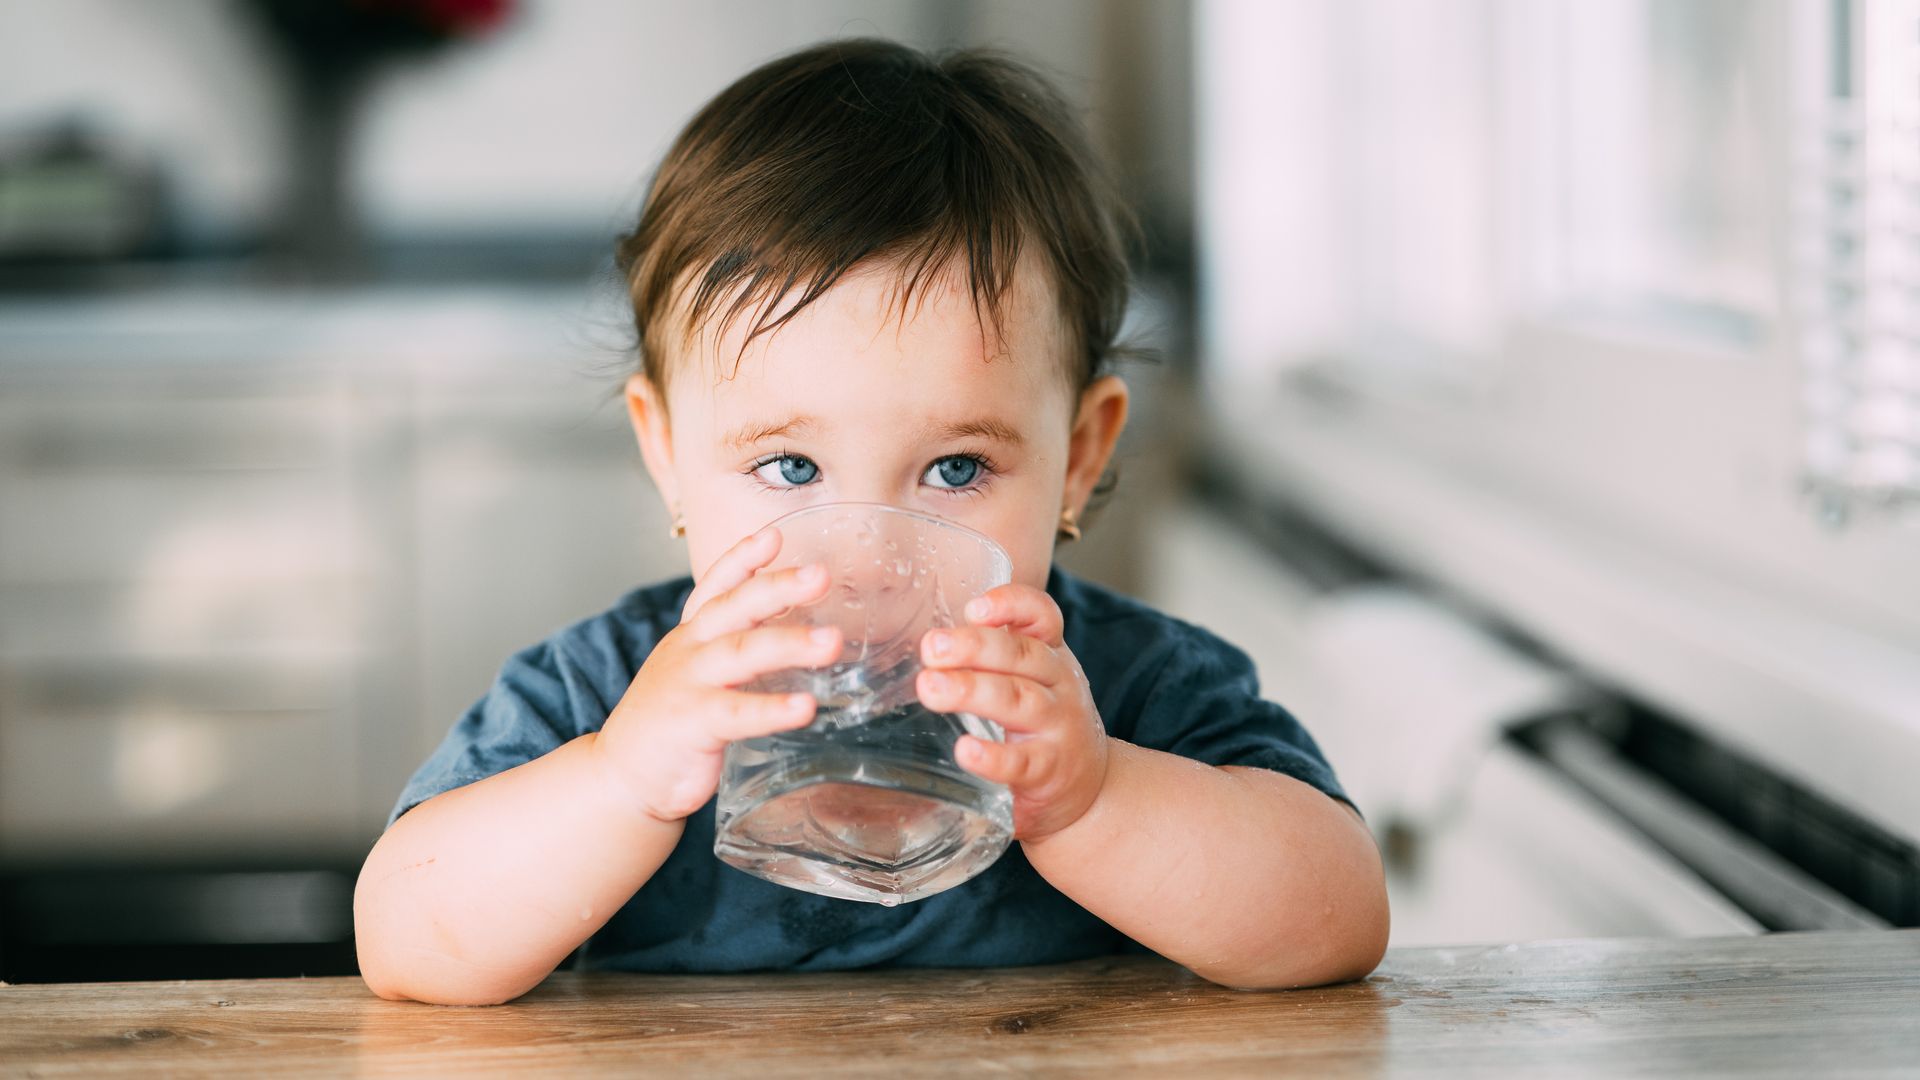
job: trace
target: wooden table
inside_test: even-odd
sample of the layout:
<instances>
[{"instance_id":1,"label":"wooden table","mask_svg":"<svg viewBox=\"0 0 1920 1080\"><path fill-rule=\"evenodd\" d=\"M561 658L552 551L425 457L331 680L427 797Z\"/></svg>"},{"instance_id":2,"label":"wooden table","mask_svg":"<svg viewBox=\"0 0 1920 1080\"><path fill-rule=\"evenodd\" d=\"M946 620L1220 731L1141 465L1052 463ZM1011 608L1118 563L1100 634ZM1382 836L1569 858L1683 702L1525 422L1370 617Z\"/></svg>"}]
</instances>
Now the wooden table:
<instances>
[{"instance_id":1,"label":"wooden table","mask_svg":"<svg viewBox=\"0 0 1920 1080\"><path fill-rule=\"evenodd\" d=\"M485 1010L378 1001L355 978L19 986L0 989L0 1074L11 1076L214 1073L280 1076L322 1072L470 1074L538 1069L576 1074L668 1073L749 1077L1031 1073L1315 1075L1643 1074L1804 1076L1831 1073L1920 1075L1920 929L1705 940L1608 940L1493 947L1396 950L1366 982L1304 992L1237 992L1214 987L1163 961L1132 958L1009 970L730 976L557 975L515 1004Z\"/></svg>"}]
</instances>

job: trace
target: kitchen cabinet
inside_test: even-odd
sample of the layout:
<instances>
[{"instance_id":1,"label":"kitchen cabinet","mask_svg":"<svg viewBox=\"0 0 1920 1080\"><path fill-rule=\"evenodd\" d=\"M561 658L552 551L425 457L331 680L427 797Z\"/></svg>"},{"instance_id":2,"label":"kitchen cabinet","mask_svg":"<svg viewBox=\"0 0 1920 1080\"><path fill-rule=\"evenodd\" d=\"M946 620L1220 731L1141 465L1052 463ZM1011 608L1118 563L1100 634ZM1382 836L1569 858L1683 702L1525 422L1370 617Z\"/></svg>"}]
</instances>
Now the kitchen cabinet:
<instances>
[{"instance_id":1,"label":"kitchen cabinet","mask_svg":"<svg viewBox=\"0 0 1920 1080\"><path fill-rule=\"evenodd\" d=\"M373 840L401 783L513 650L609 605L626 589L686 570L639 462L617 397L621 356L592 338L620 313L589 306L580 288L462 288L334 292L184 289L122 297L12 301L0 306L0 861L157 861L317 853L352 859Z\"/></svg>"}]
</instances>

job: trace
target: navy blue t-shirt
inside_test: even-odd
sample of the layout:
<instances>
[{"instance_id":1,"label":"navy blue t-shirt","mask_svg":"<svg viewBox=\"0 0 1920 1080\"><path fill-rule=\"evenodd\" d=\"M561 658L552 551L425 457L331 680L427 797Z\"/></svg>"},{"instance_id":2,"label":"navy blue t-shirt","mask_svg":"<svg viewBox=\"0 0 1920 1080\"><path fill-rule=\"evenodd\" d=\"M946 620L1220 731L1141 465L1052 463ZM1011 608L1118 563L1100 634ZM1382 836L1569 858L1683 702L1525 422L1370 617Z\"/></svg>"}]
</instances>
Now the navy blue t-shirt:
<instances>
[{"instance_id":1,"label":"navy blue t-shirt","mask_svg":"<svg viewBox=\"0 0 1920 1080\"><path fill-rule=\"evenodd\" d=\"M682 839L653 877L583 946L579 964L584 968L652 972L845 969L875 966L999 966L1058 962L1137 949L1124 936L1056 890L1033 869L1016 841L994 865L960 886L898 908L824 897L780 887L728 866L713 856L714 803L687 818ZM1082 666L1107 731L1117 739L1216 765L1256 766L1284 773L1344 801L1346 796L1311 736L1284 708L1262 699L1247 655L1209 632L1055 568L1045 587L1064 614L1064 640ZM677 624L694 582L686 577L635 590L605 613L586 619L509 658L491 689L458 722L407 785L388 822L435 795L518 766L602 725L655 643Z\"/></svg>"}]
</instances>

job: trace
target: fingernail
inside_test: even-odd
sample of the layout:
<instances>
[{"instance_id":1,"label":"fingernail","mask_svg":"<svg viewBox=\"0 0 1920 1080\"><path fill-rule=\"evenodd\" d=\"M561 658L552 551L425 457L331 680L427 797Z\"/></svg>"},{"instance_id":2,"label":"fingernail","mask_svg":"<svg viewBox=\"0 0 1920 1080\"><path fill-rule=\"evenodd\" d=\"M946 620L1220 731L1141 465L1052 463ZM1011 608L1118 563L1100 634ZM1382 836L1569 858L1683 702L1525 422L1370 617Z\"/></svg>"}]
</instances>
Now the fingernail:
<instances>
[{"instance_id":1,"label":"fingernail","mask_svg":"<svg viewBox=\"0 0 1920 1080\"><path fill-rule=\"evenodd\" d=\"M839 635L839 631L829 627L819 627L812 629L809 633L810 639L816 644L825 645L837 642Z\"/></svg>"},{"instance_id":2,"label":"fingernail","mask_svg":"<svg viewBox=\"0 0 1920 1080\"><path fill-rule=\"evenodd\" d=\"M977 620L985 617L990 609L990 603L986 598L980 597L969 601L965 606L964 611L969 618Z\"/></svg>"},{"instance_id":3,"label":"fingernail","mask_svg":"<svg viewBox=\"0 0 1920 1080\"><path fill-rule=\"evenodd\" d=\"M799 711L809 705L812 701L811 696L805 693L795 693L789 695L787 700L790 708L795 711Z\"/></svg>"},{"instance_id":4,"label":"fingernail","mask_svg":"<svg viewBox=\"0 0 1920 1080\"><path fill-rule=\"evenodd\" d=\"M928 634L928 649L931 656L938 657L946 655L950 649L951 643L949 636L944 633L936 631Z\"/></svg>"},{"instance_id":5,"label":"fingernail","mask_svg":"<svg viewBox=\"0 0 1920 1080\"><path fill-rule=\"evenodd\" d=\"M925 677L927 688L934 693L944 693L948 691L951 685L950 681L945 675L938 673L927 673Z\"/></svg>"},{"instance_id":6,"label":"fingernail","mask_svg":"<svg viewBox=\"0 0 1920 1080\"><path fill-rule=\"evenodd\" d=\"M819 564L809 564L801 569L798 576L803 583L811 585L817 584L826 577L826 568Z\"/></svg>"}]
</instances>

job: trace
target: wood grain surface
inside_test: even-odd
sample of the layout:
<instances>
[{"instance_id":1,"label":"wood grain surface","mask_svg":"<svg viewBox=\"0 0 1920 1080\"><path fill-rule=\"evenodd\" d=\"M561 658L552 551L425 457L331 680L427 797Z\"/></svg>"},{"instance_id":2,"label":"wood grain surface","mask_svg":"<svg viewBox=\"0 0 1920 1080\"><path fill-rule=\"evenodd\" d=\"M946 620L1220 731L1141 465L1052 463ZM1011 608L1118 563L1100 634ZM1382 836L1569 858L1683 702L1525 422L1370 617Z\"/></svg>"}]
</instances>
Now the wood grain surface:
<instances>
[{"instance_id":1,"label":"wood grain surface","mask_svg":"<svg viewBox=\"0 0 1920 1080\"><path fill-rule=\"evenodd\" d=\"M557 974L518 1002L495 1008L446 1008L381 1001L351 978L0 986L0 1076L397 1074L470 1075L538 1070L580 1075L819 1076L1054 1074L1393 1076L1567 1075L1810 1076L1834 1074L1920 1076L1920 929L1713 939L1579 941L1498 947L1394 950L1376 974L1360 983L1304 991L1240 992L1218 988L1156 958L1128 958L1024 969L694 976Z\"/></svg>"}]
</instances>

